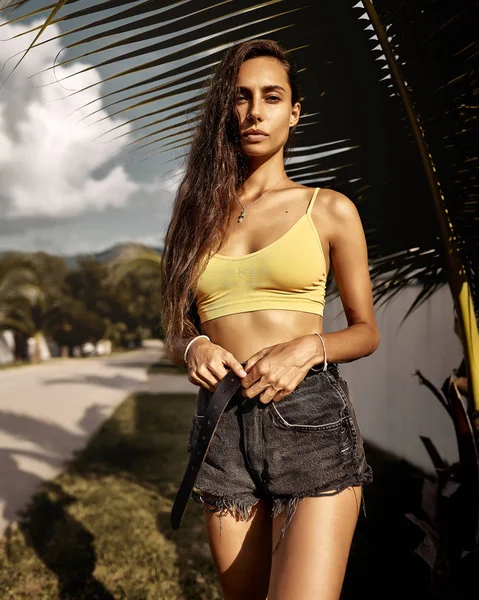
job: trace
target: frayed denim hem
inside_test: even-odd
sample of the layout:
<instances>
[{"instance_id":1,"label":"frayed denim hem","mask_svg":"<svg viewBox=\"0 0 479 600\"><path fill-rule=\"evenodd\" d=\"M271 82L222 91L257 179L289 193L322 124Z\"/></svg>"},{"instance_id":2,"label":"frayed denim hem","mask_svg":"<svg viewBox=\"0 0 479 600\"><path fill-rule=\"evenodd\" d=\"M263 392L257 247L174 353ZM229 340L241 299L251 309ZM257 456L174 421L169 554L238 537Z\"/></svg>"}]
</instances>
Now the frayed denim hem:
<instances>
[{"instance_id":1,"label":"frayed denim hem","mask_svg":"<svg viewBox=\"0 0 479 600\"><path fill-rule=\"evenodd\" d=\"M279 539L272 553L274 554L285 534L296 512L300 500L306 497L319 497L336 495L348 488L358 486L363 487L372 481L372 472L369 468L363 476L354 481L349 478L336 486L330 485L327 490L317 489L310 491L280 496L271 496L264 499L272 501L271 519L286 511L284 522ZM238 520L246 521L252 518L253 513L250 509L262 498L258 497L244 496L232 497L207 490L201 490L193 489L192 497L205 511L218 514L221 538L222 528L221 517L228 513ZM365 504L364 491L361 495L361 503L365 517L367 516ZM212 494L203 497L201 493Z\"/></svg>"},{"instance_id":2,"label":"frayed denim hem","mask_svg":"<svg viewBox=\"0 0 479 600\"><path fill-rule=\"evenodd\" d=\"M220 530L220 537L222 529L221 517L225 514L230 514L238 520L247 521L252 517L251 509L261 498L251 498L251 496L236 497L234 498L220 494L215 494L207 490L201 490L193 489L191 496L195 502L201 505L202 509L208 512L218 513ZM201 496L201 492L213 495L211 496Z\"/></svg>"},{"instance_id":3,"label":"frayed denim hem","mask_svg":"<svg viewBox=\"0 0 479 600\"><path fill-rule=\"evenodd\" d=\"M273 551L274 554L285 534L287 529L293 518L300 500L307 497L321 497L337 495L346 489L357 486L362 487L371 481L368 473L363 481L346 481L340 484L335 489L309 491L296 494L291 494L283 496L278 496L272 497L273 505L271 515L273 519L285 510L285 518L279 539ZM364 494L362 491L361 496L361 504L366 518L366 512Z\"/></svg>"}]
</instances>

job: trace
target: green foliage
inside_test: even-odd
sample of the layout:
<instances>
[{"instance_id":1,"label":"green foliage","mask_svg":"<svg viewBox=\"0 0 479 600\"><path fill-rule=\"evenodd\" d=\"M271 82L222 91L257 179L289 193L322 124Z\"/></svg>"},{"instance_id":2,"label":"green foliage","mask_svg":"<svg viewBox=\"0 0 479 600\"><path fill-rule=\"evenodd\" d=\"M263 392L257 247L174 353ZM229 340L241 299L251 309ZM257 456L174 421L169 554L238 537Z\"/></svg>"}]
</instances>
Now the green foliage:
<instances>
[{"instance_id":1,"label":"green foliage","mask_svg":"<svg viewBox=\"0 0 479 600\"><path fill-rule=\"evenodd\" d=\"M77 299L69 297L64 297L58 306L51 324L51 333L54 340L61 346L74 346L83 344L89 341L97 341L103 337L105 333L106 327L105 323L98 314L92 311L88 310L83 302Z\"/></svg>"},{"instance_id":2,"label":"green foliage","mask_svg":"<svg viewBox=\"0 0 479 600\"><path fill-rule=\"evenodd\" d=\"M63 346L74 347L89 341L94 343L102 339L111 340L114 346L130 347L139 344L144 337L161 336L159 309L160 280L155 270L138 264L139 257L135 255L136 264L131 263L128 255L115 256L111 264L101 262L90 256L82 257L74 268L68 269L63 258L40 252L32 254L11 252L0 258L0 327L13 329L28 337L41 333Z\"/></svg>"}]
</instances>

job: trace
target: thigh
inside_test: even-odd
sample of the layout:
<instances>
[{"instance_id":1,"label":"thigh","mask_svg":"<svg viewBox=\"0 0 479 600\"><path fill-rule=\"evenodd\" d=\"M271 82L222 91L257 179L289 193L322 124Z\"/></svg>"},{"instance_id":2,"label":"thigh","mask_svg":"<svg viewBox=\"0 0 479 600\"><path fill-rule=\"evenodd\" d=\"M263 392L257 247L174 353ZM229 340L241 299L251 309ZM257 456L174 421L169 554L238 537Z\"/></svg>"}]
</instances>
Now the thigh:
<instances>
[{"instance_id":1,"label":"thigh","mask_svg":"<svg viewBox=\"0 0 479 600\"><path fill-rule=\"evenodd\" d=\"M298 504L295 514L281 542L273 555L268 600L304 600L312 598L321 598L321 600L339 600L351 545L359 513L362 490L360 486L352 486L335 495L303 498ZM280 537L284 516L281 514L273 519L273 548Z\"/></svg>"},{"instance_id":2,"label":"thigh","mask_svg":"<svg viewBox=\"0 0 479 600\"><path fill-rule=\"evenodd\" d=\"M267 600L267 594L270 576L272 545L272 523L270 513L270 503L260 499L251 509L249 520L241 520L229 513L218 516L218 513L204 511L204 515L212 557L215 565L222 589L224 600Z\"/></svg>"}]
</instances>

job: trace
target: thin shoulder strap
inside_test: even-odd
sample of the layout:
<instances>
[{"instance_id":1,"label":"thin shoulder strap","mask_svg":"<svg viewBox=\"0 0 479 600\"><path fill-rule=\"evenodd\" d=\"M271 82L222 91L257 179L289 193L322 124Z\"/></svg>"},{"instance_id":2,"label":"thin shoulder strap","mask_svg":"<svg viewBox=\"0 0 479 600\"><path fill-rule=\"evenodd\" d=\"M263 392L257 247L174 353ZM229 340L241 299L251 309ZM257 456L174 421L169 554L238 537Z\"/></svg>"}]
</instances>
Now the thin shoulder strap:
<instances>
[{"instance_id":1,"label":"thin shoulder strap","mask_svg":"<svg viewBox=\"0 0 479 600\"><path fill-rule=\"evenodd\" d=\"M317 187L314 192L312 197L308 205L307 211L306 212L307 214L311 214L312 209L318 192L321 188Z\"/></svg>"}]
</instances>

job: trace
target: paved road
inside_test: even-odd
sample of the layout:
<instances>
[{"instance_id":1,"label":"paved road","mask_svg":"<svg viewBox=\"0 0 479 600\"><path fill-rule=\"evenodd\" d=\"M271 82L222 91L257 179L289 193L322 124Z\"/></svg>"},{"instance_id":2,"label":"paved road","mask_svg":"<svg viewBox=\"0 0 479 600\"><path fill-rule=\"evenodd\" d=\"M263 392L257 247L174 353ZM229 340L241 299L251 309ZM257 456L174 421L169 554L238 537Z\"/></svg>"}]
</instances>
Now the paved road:
<instances>
[{"instance_id":1,"label":"paved road","mask_svg":"<svg viewBox=\"0 0 479 600\"><path fill-rule=\"evenodd\" d=\"M55 359L50 362L0 371L0 537L5 529L16 517L16 511L24 506L41 481L54 477L72 457L74 452L84 447L93 433L111 414L118 405L133 391L196 392L198 388L190 383L185 376L173 375L147 375L146 368L164 354L162 342L152 340L146 343L143 349L136 351L104 358L80 359Z\"/></svg>"}]
</instances>

